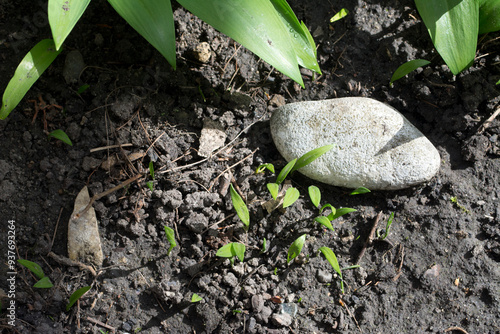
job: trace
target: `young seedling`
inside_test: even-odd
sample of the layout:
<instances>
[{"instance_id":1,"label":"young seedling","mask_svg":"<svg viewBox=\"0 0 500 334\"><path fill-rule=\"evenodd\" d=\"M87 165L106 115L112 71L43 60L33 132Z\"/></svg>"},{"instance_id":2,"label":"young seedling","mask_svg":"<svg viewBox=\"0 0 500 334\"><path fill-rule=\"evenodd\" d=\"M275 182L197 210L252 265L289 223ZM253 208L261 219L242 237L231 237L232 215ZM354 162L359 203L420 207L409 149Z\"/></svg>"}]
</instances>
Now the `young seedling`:
<instances>
[{"instance_id":1,"label":"young seedling","mask_svg":"<svg viewBox=\"0 0 500 334\"><path fill-rule=\"evenodd\" d=\"M379 230L377 230L377 236L380 240L384 240L388 235L390 231L390 228L392 224L394 216L394 212L391 212L390 216L386 225L385 232L382 236Z\"/></svg>"},{"instance_id":2,"label":"young seedling","mask_svg":"<svg viewBox=\"0 0 500 334\"><path fill-rule=\"evenodd\" d=\"M169 256L170 253L173 248L177 246L175 238L175 233L173 229L167 226L164 226L164 229L168 242L169 240L170 246L167 252L167 256Z\"/></svg>"},{"instance_id":3,"label":"young seedling","mask_svg":"<svg viewBox=\"0 0 500 334\"><path fill-rule=\"evenodd\" d=\"M70 146L73 146L71 141L67 134L62 130L58 129L49 133L48 137L50 138L51 137L58 139Z\"/></svg>"},{"instance_id":4,"label":"young seedling","mask_svg":"<svg viewBox=\"0 0 500 334\"><path fill-rule=\"evenodd\" d=\"M33 287L38 288L49 288L53 287L53 285L50 280L49 277L45 276L45 275L41 267L37 263L22 259L18 259L17 261L22 265L32 272L35 276L39 278L39 281L36 282L33 286Z\"/></svg>"},{"instance_id":5,"label":"young seedling","mask_svg":"<svg viewBox=\"0 0 500 334\"><path fill-rule=\"evenodd\" d=\"M300 192L295 188L293 187L289 187L291 188L287 189L283 200L283 208L289 207L290 206L296 201L297 201L300 196Z\"/></svg>"},{"instance_id":6,"label":"young seedling","mask_svg":"<svg viewBox=\"0 0 500 334\"><path fill-rule=\"evenodd\" d=\"M345 8L343 8L338 12L330 19L330 23L332 23L341 19L345 17L350 12Z\"/></svg>"},{"instance_id":7,"label":"young seedling","mask_svg":"<svg viewBox=\"0 0 500 334\"><path fill-rule=\"evenodd\" d=\"M359 187L357 188L349 194L352 196L353 195L363 194L371 192L368 188L363 187Z\"/></svg>"},{"instance_id":8,"label":"young seedling","mask_svg":"<svg viewBox=\"0 0 500 334\"><path fill-rule=\"evenodd\" d=\"M342 273L337 259L334 253L330 248L326 247L322 247L318 250L320 250L332 267L337 273L339 276L341 283L341 291L343 295L344 293L344 287Z\"/></svg>"},{"instance_id":9,"label":"young seedling","mask_svg":"<svg viewBox=\"0 0 500 334\"><path fill-rule=\"evenodd\" d=\"M195 293L194 292L191 299L191 303L195 303L200 301L204 299Z\"/></svg>"},{"instance_id":10,"label":"young seedling","mask_svg":"<svg viewBox=\"0 0 500 334\"><path fill-rule=\"evenodd\" d=\"M263 253L265 253L267 250L267 242L266 238L263 238L263 242L262 247L260 252Z\"/></svg>"},{"instance_id":11,"label":"young seedling","mask_svg":"<svg viewBox=\"0 0 500 334\"><path fill-rule=\"evenodd\" d=\"M275 173L275 169L273 164L269 163L267 163L259 165L255 171L255 174L264 173L265 169L267 169L273 173Z\"/></svg>"},{"instance_id":12,"label":"young seedling","mask_svg":"<svg viewBox=\"0 0 500 334\"><path fill-rule=\"evenodd\" d=\"M155 176L154 170L153 161L150 161L149 163L149 167L150 175L152 180L148 181L146 184L152 192L154 190L154 186L153 188Z\"/></svg>"},{"instance_id":13,"label":"young seedling","mask_svg":"<svg viewBox=\"0 0 500 334\"><path fill-rule=\"evenodd\" d=\"M69 311L70 309L78 299L82 297L91 287L90 286L87 286L80 288L73 293L70 297L69 299L69 303L66 306L66 311Z\"/></svg>"},{"instance_id":14,"label":"young seedling","mask_svg":"<svg viewBox=\"0 0 500 334\"><path fill-rule=\"evenodd\" d=\"M321 198L321 192L319 188L313 185L308 188L308 191L311 201L316 209L317 208L318 208L320 204Z\"/></svg>"},{"instance_id":15,"label":"young seedling","mask_svg":"<svg viewBox=\"0 0 500 334\"><path fill-rule=\"evenodd\" d=\"M250 218L248 209L242 198L234 188L232 184L231 183L230 190L231 198L233 206L234 207L236 211L238 216L244 225L245 232L246 231L248 231L249 227Z\"/></svg>"},{"instance_id":16,"label":"young seedling","mask_svg":"<svg viewBox=\"0 0 500 334\"><path fill-rule=\"evenodd\" d=\"M390 82L391 88L393 82L400 79L418 68L430 64L430 62L424 59L415 59L405 63L398 67L392 76Z\"/></svg>"},{"instance_id":17,"label":"young seedling","mask_svg":"<svg viewBox=\"0 0 500 334\"><path fill-rule=\"evenodd\" d=\"M331 209L331 213L327 216L319 216L314 219L314 221L324 226L332 231L335 231L331 223L334 220L345 214L356 211L355 209L349 208L343 208L337 209L331 205L332 204L327 203L320 208L320 214L327 208ZM321 195L319 188L310 185L309 189L309 193L311 200L316 207L318 207L320 203Z\"/></svg>"},{"instance_id":18,"label":"young seedling","mask_svg":"<svg viewBox=\"0 0 500 334\"><path fill-rule=\"evenodd\" d=\"M295 240L290 247L288 251L287 260L288 264L300 254L305 242L306 237L306 233Z\"/></svg>"},{"instance_id":19,"label":"young seedling","mask_svg":"<svg viewBox=\"0 0 500 334\"><path fill-rule=\"evenodd\" d=\"M225 258L229 258L231 265L234 265L234 257L237 257L242 263L244 260L244 256L246 248L244 244L240 243L230 243L223 246L217 251L216 256Z\"/></svg>"}]
</instances>

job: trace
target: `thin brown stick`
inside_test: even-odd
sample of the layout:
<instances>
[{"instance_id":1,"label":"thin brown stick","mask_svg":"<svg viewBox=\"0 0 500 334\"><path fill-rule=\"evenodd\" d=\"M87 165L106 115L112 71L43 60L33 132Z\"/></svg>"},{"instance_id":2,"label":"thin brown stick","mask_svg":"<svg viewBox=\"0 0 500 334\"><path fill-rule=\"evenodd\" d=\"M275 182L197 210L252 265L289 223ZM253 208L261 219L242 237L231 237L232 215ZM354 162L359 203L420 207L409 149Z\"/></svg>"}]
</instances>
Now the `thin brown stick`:
<instances>
[{"instance_id":1,"label":"thin brown stick","mask_svg":"<svg viewBox=\"0 0 500 334\"><path fill-rule=\"evenodd\" d=\"M362 334L363 332L358 323L354 315L350 310L345 302L341 299L339 301L342 306L346 309L348 313L354 321L357 327Z\"/></svg>"},{"instance_id":2,"label":"thin brown stick","mask_svg":"<svg viewBox=\"0 0 500 334\"><path fill-rule=\"evenodd\" d=\"M468 332L462 328L461 327L453 326L445 330L445 332L447 332L455 330L460 331L465 334L468 334Z\"/></svg>"},{"instance_id":3,"label":"thin brown stick","mask_svg":"<svg viewBox=\"0 0 500 334\"><path fill-rule=\"evenodd\" d=\"M209 188L208 190L210 191L215 183L216 183L220 176L222 176L225 172L229 171L241 163L246 160L254 154L260 148L258 148L254 150L254 151L244 158L231 166L227 168L222 172L211 182L212 184ZM236 185L234 186L237 186L235 181L232 183ZM232 180L234 180L234 177L232 177ZM242 195L241 193L240 195Z\"/></svg>"},{"instance_id":4,"label":"thin brown stick","mask_svg":"<svg viewBox=\"0 0 500 334\"><path fill-rule=\"evenodd\" d=\"M52 249L55 239L57 231L61 216L63 209L62 207L61 207L57 222L56 223L56 224L53 235L50 246L49 251L49 253Z\"/></svg>"},{"instance_id":5,"label":"thin brown stick","mask_svg":"<svg viewBox=\"0 0 500 334\"><path fill-rule=\"evenodd\" d=\"M96 319L89 317L87 317L86 320L100 326L105 328L113 332L117 331L115 330L117 329L100 321Z\"/></svg>"},{"instance_id":6,"label":"thin brown stick","mask_svg":"<svg viewBox=\"0 0 500 334\"><path fill-rule=\"evenodd\" d=\"M500 114L500 107L498 108L497 108L495 112L482 124L478 130L478 134L482 134L492 123L495 118Z\"/></svg>"},{"instance_id":7,"label":"thin brown stick","mask_svg":"<svg viewBox=\"0 0 500 334\"><path fill-rule=\"evenodd\" d=\"M379 221L382 215L382 211L380 212L379 212L375 219L373 226L367 239L361 251L355 264L359 264L365 253L369 245L371 245L371 244L373 240L373 236L377 227Z\"/></svg>"},{"instance_id":8,"label":"thin brown stick","mask_svg":"<svg viewBox=\"0 0 500 334\"><path fill-rule=\"evenodd\" d=\"M98 275L97 274L95 270L90 266L82 263L78 261L75 261L65 257L61 256L58 255L50 251L47 255L59 263L68 266L75 266L85 270L88 270L94 277Z\"/></svg>"},{"instance_id":9,"label":"thin brown stick","mask_svg":"<svg viewBox=\"0 0 500 334\"><path fill-rule=\"evenodd\" d=\"M126 144L116 145L112 145L100 147L95 148L91 149L90 148L90 153L96 152L98 151L111 149L115 148L124 147L129 147L134 145L132 143L128 143Z\"/></svg>"}]
</instances>

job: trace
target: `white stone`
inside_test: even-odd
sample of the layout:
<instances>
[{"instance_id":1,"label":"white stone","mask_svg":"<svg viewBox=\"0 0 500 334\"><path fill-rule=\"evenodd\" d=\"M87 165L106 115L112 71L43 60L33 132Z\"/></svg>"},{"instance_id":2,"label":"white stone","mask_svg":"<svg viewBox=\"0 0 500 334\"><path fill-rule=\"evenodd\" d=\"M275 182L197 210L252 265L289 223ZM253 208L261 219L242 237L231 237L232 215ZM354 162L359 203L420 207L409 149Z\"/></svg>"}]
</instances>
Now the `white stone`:
<instances>
[{"instance_id":1,"label":"white stone","mask_svg":"<svg viewBox=\"0 0 500 334\"><path fill-rule=\"evenodd\" d=\"M299 102L282 106L274 111L271 120L271 132L276 146L284 158L288 161L301 156L311 150L332 143L334 148L299 171L311 179L336 186L355 188L362 186L372 190L392 190L406 188L429 180L439 171L440 159L438 151L427 138L394 108L372 99L359 97L349 97L320 101Z\"/></svg>"}]
</instances>

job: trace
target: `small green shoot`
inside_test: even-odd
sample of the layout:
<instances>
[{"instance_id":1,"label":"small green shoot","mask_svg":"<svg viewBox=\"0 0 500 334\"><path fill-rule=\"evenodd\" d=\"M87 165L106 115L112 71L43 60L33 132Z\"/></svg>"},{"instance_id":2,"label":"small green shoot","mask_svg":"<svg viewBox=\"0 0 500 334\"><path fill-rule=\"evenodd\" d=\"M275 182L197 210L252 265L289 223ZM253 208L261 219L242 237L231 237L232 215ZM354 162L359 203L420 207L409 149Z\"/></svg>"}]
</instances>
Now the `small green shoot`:
<instances>
[{"instance_id":1,"label":"small green shoot","mask_svg":"<svg viewBox=\"0 0 500 334\"><path fill-rule=\"evenodd\" d=\"M279 190L279 185L276 183L269 183L268 182L267 187L270 193L274 200L277 200L277 198Z\"/></svg>"},{"instance_id":2,"label":"small green shoot","mask_svg":"<svg viewBox=\"0 0 500 334\"><path fill-rule=\"evenodd\" d=\"M277 184L279 185L280 184L284 181L287 176L292 170L297 161L297 159L293 159L282 169L277 178L276 183Z\"/></svg>"},{"instance_id":3,"label":"small green shoot","mask_svg":"<svg viewBox=\"0 0 500 334\"><path fill-rule=\"evenodd\" d=\"M45 276L45 275L41 267L37 263L30 261L22 259L18 259L17 261L22 265L32 272L39 280L33 286L33 287L38 288L49 288L53 287L53 285L50 280L49 277Z\"/></svg>"},{"instance_id":4,"label":"small green shoot","mask_svg":"<svg viewBox=\"0 0 500 334\"><path fill-rule=\"evenodd\" d=\"M388 235L389 234L391 225L393 221L394 216L394 212L391 212L390 216L386 225L385 231L384 235L381 235L379 231L377 229L377 236L380 240L384 240Z\"/></svg>"},{"instance_id":5,"label":"small green shoot","mask_svg":"<svg viewBox=\"0 0 500 334\"><path fill-rule=\"evenodd\" d=\"M173 229L167 226L164 226L164 229L168 242L169 240L170 246L167 252L167 256L169 256L170 253L173 248L177 246L177 244L175 238L175 233Z\"/></svg>"},{"instance_id":6,"label":"small green shoot","mask_svg":"<svg viewBox=\"0 0 500 334\"><path fill-rule=\"evenodd\" d=\"M267 242L266 238L263 238L263 242L261 250L261 253L265 253L267 250Z\"/></svg>"},{"instance_id":7,"label":"small green shoot","mask_svg":"<svg viewBox=\"0 0 500 334\"><path fill-rule=\"evenodd\" d=\"M274 275L277 276L278 270L278 269L276 266L273 272Z\"/></svg>"},{"instance_id":8,"label":"small green shoot","mask_svg":"<svg viewBox=\"0 0 500 334\"><path fill-rule=\"evenodd\" d=\"M293 242L288 251L287 259L287 263L289 263L299 255L302 249L306 239L306 234L304 234L298 238Z\"/></svg>"},{"instance_id":9,"label":"small green shoot","mask_svg":"<svg viewBox=\"0 0 500 334\"><path fill-rule=\"evenodd\" d=\"M149 163L149 167L150 175L153 180L155 179L155 175L154 170L153 161L150 161Z\"/></svg>"},{"instance_id":10,"label":"small green shoot","mask_svg":"<svg viewBox=\"0 0 500 334\"><path fill-rule=\"evenodd\" d=\"M91 287L90 286L86 286L81 288L80 288L73 293L70 297L69 299L69 303L66 306L66 311L69 311L71 307L75 304L75 302L83 296Z\"/></svg>"},{"instance_id":11,"label":"small green shoot","mask_svg":"<svg viewBox=\"0 0 500 334\"><path fill-rule=\"evenodd\" d=\"M337 211L334 214L333 212L329 215L328 216L328 220L329 218L331 222L332 221L348 213L354 212L358 211L357 210L350 208L340 208L335 210Z\"/></svg>"},{"instance_id":12,"label":"small green shoot","mask_svg":"<svg viewBox=\"0 0 500 334\"><path fill-rule=\"evenodd\" d=\"M246 248L244 244L240 243L230 243L223 246L217 251L216 256L230 259L232 265L234 265L234 259L235 255L242 263L244 260L244 256Z\"/></svg>"},{"instance_id":13,"label":"small green shoot","mask_svg":"<svg viewBox=\"0 0 500 334\"><path fill-rule=\"evenodd\" d=\"M324 216L319 216L314 219L314 221L321 224L326 227L332 231L334 231L334 229L328 217Z\"/></svg>"},{"instance_id":14,"label":"small green shoot","mask_svg":"<svg viewBox=\"0 0 500 334\"><path fill-rule=\"evenodd\" d=\"M250 220L248 208L238 193L234 188L232 184L231 184L230 188L231 198L232 202L238 216L242 222L243 222L245 231L248 231L249 227Z\"/></svg>"},{"instance_id":15,"label":"small green shoot","mask_svg":"<svg viewBox=\"0 0 500 334\"><path fill-rule=\"evenodd\" d=\"M283 199L283 208L284 208L291 206L299 197L300 195L299 190L293 187L289 187L291 188L287 189L285 195Z\"/></svg>"},{"instance_id":16,"label":"small green shoot","mask_svg":"<svg viewBox=\"0 0 500 334\"><path fill-rule=\"evenodd\" d=\"M313 185L308 188L308 191L311 201L316 208L319 207L321 198L321 193L319 188Z\"/></svg>"},{"instance_id":17,"label":"small green shoot","mask_svg":"<svg viewBox=\"0 0 500 334\"><path fill-rule=\"evenodd\" d=\"M298 158L291 171L289 172L292 172L299 169L304 167L332 149L335 145L326 145L312 150L306 153L302 156Z\"/></svg>"},{"instance_id":18,"label":"small green shoot","mask_svg":"<svg viewBox=\"0 0 500 334\"><path fill-rule=\"evenodd\" d=\"M332 23L341 19L348 15L349 11L345 8L343 8L338 12L330 19L330 23Z\"/></svg>"},{"instance_id":19,"label":"small green shoot","mask_svg":"<svg viewBox=\"0 0 500 334\"><path fill-rule=\"evenodd\" d=\"M342 275L342 271L341 270L337 259L334 253L330 248L326 247L321 247L319 250L321 251L334 270L337 272L341 281L341 289L343 295L344 293L344 287Z\"/></svg>"},{"instance_id":20,"label":"small green shoot","mask_svg":"<svg viewBox=\"0 0 500 334\"><path fill-rule=\"evenodd\" d=\"M81 94L87 90L90 86L91 85L85 84L81 86L80 86L77 91L78 94Z\"/></svg>"},{"instance_id":21,"label":"small green shoot","mask_svg":"<svg viewBox=\"0 0 500 334\"><path fill-rule=\"evenodd\" d=\"M455 197L450 197L450 201L463 211L465 213L470 214L470 212L467 208L462 205L458 203L458 201L457 197L453 196Z\"/></svg>"},{"instance_id":22,"label":"small green shoot","mask_svg":"<svg viewBox=\"0 0 500 334\"><path fill-rule=\"evenodd\" d=\"M500 80L498 81L497 81L496 85L499 85L500 84Z\"/></svg>"},{"instance_id":23,"label":"small green shoot","mask_svg":"<svg viewBox=\"0 0 500 334\"><path fill-rule=\"evenodd\" d=\"M335 215L336 211L336 208L331 205L332 204L326 203L328 204L323 205L320 210L320 214L321 213L325 210L323 209L329 208L331 210L331 214L332 216ZM331 218L330 220L332 220Z\"/></svg>"},{"instance_id":24,"label":"small green shoot","mask_svg":"<svg viewBox=\"0 0 500 334\"><path fill-rule=\"evenodd\" d=\"M242 310L237 309L233 309L235 310L232 310L233 315L242 313Z\"/></svg>"},{"instance_id":25,"label":"small green shoot","mask_svg":"<svg viewBox=\"0 0 500 334\"><path fill-rule=\"evenodd\" d=\"M48 137L52 137L60 140L66 144L72 146L73 146L71 141L67 134L62 130L58 129L49 133Z\"/></svg>"},{"instance_id":26,"label":"small green shoot","mask_svg":"<svg viewBox=\"0 0 500 334\"><path fill-rule=\"evenodd\" d=\"M191 303L195 303L200 301L204 299L195 293L194 292L191 299Z\"/></svg>"},{"instance_id":27,"label":"small green shoot","mask_svg":"<svg viewBox=\"0 0 500 334\"><path fill-rule=\"evenodd\" d=\"M352 195L350 196L355 195L368 193L372 192L367 188L363 187L359 187L357 188L349 194Z\"/></svg>"},{"instance_id":28,"label":"small green shoot","mask_svg":"<svg viewBox=\"0 0 500 334\"><path fill-rule=\"evenodd\" d=\"M430 64L430 62L424 59L415 59L405 63L398 67L392 76L390 82L391 86L393 82L402 78L411 72L415 70L420 67Z\"/></svg>"},{"instance_id":29,"label":"small green shoot","mask_svg":"<svg viewBox=\"0 0 500 334\"><path fill-rule=\"evenodd\" d=\"M297 302L298 303L300 303L302 301L302 297L300 297Z\"/></svg>"},{"instance_id":30,"label":"small green shoot","mask_svg":"<svg viewBox=\"0 0 500 334\"><path fill-rule=\"evenodd\" d=\"M267 169L273 173L275 173L275 169L273 164L269 163L267 163L259 165L255 171L255 174L263 173L265 170L266 169Z\"/></svg>"}]
</instances>

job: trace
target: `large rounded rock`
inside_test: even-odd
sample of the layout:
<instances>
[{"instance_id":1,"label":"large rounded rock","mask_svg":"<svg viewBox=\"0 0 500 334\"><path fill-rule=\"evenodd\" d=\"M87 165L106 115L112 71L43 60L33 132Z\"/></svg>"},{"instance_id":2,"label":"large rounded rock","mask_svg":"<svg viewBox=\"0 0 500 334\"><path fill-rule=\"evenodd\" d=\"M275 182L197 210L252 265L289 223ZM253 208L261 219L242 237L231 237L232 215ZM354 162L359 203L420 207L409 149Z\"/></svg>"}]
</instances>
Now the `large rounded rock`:
<instances>
[{"instance_id":1,"label":"large rounded rock","mask_svg":"<svg viewBox=\"0 0 500 334\"><path fill-rule=\"evenodd\" d=\"M334 148L310 164L298 171L312 179L336 186L351 188L363 186L373 190L390 190L406 188L429 180L437 173L440 163L439 153L428 139L394 108L372 99L357 97L349 97L329 100L302 102L285 105L274 111L271 120L271 132L276 146L284 158L288 161L301 156L310 150L329 144L334 144Z\"/></svg>"}]
</instances>

